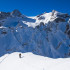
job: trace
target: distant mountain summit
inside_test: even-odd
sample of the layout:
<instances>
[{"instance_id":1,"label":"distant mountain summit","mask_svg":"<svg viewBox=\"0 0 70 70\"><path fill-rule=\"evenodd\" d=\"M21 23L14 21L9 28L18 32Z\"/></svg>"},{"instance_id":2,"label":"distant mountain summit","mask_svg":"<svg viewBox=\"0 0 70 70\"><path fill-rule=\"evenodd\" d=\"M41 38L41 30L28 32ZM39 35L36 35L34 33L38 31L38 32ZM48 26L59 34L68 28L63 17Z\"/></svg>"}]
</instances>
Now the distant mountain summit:
<instances>
[{"instance_id":1,"label":"distant mountain summit","mask_svg":"<svg viewBox=\"0 0 70 70\"><path fill-rule=\"evenodd\" d=\"M11 15L16 16L18 17L22 15L19 10L15 10L11 12Z\"/></svg>"},{"instance_id":2,"label":"distant mountain summit","mask_svg":"<svg viewBox=\"0 0 70 70\"><path fill-rule=\"evenodd\" d=\"M18 52L31 52L35 54L49 57L54 58L61 58L70 57L70 15L66 13L61 13L57 11L53 10L52 12L46 13L46 12L42 14L38 15L34 17L30 17L20 14L22 13L18 10L15 10L11 12L0 12L0 56L1 56L7 53Z\"/></svg>"}]
</instances>

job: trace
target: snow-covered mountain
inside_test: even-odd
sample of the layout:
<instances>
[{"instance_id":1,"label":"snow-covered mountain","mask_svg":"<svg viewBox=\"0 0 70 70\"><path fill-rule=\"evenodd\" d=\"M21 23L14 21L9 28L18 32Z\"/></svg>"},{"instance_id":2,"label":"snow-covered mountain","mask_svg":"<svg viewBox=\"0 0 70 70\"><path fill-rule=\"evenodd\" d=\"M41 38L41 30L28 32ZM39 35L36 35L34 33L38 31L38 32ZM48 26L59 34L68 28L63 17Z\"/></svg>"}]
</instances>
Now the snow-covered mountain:
<instances>
[{"instance_id":1,"label":"snow-covered mountain","mask_svg":"<svg viewBox=\"0 0 70 70\"><path fill-rule=\"evenodd\" d=\"M58 12L54 10L51 12L50 13L46 13L46 12L40 15L32 17L29 17L21 14L18 10L14 10L13 12L7 12L9 13L4 12L0 12L0 56L1 56L7 53L18 52L31 52L35 54L45 56L54 58L58 58L62 57L62 58L66 57L70 57L70 15L63 13Z\"/></svg>"}]
</instances>

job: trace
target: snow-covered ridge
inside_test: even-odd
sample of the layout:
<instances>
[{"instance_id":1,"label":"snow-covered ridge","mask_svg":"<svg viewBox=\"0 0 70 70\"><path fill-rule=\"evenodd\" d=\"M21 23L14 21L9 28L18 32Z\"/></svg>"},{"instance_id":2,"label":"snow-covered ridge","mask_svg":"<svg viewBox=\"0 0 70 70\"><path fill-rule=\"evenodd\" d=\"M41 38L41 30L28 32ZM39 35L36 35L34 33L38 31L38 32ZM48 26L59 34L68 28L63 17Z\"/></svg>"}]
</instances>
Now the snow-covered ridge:
<instances>
[{"instance_id":1,"label":"snow-covered ridge","mask_svg":"<svg viewBox=\"0 0 70 70\"><path fill-rule=\"evenodd\" d=\"M14 10L13 12L10 12L8 16L7 14L9 13L4 13L6 12L2 13L1 11L0 16L1 14L0 21L0 56L1 56L7 53L18 52L31 52L38 55L46 56L54 58L66 57L70 57L70 15L63 13L58 12L54 10L52 12L48 13L44 13L40 15L33 17L29 17L21 14L18 10Z\"/></svg>"}]
</instances>

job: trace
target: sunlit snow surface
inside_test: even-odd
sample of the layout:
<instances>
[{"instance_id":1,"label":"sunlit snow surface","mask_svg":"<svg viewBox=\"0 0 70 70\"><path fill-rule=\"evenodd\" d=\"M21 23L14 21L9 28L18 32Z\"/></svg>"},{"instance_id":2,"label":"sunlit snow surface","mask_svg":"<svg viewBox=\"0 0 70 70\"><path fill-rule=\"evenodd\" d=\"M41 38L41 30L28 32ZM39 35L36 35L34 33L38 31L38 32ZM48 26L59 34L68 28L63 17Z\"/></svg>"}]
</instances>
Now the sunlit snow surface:
<instances>
[{"instance_id":1,"label":"sunlit snow surface","mask_svg":"<svg viewBox=\"0 0 70 70\"><path fill-rule=\"evenodd\" d=\"M0 70L70 70L70 58L65 58L61 59L63 58L55 59L50 58L37 55L35 55L31 53L21 53L22 57L23 58L19 58L19 53L17 52L15 53L9 54L3 55L5 56L0 57Z\"/></svg>"}]
</instances>

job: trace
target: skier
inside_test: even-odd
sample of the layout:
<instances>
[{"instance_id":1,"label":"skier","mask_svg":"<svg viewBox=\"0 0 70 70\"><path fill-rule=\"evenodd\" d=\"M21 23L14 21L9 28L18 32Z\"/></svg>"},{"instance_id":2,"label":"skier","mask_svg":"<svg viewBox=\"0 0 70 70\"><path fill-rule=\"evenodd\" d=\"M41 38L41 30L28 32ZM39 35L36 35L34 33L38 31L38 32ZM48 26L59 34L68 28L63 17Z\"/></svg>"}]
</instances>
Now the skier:
<instances>
[{"instance_id":1,"label":"skier","mask_svg":"<svg viewBox=\"0 0 70 70\"><path fill-rule=\"evenodd\" d=\"M19 55L19 58L21 58L21 52Z\"/></svg>"}]
</instances>

